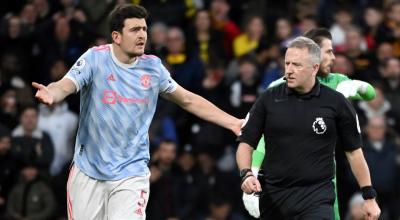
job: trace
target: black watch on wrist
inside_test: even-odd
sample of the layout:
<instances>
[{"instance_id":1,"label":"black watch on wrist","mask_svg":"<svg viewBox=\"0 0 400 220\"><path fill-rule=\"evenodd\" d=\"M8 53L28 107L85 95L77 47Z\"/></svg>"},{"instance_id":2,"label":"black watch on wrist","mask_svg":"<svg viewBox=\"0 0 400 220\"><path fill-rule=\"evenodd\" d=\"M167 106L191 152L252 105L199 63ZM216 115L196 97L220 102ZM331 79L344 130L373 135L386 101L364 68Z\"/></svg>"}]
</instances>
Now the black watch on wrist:
<instances>
[{"instance_id":1,"label":"black watch on wrist","mask_svg":"<svg viewBox=\"0 0 400 220\"><path fill-rule=\"evenodd\" d=\"M371 186L365 186L361 188L362 196L364 200L366 200L373 199L377 197L377 193L375 189Z\"/></svg>"},{"instance_id":2,"label":"black watch on wrist","mask_svg":"<svg viewBox=\"0 0 400 220\"><path fill-rule=\"evenodd\" d=\"M250 168L247 168L240 170L240 178L243 179L247 174L247 173L251 172L252 174L252 170Z\"/></svg>"}]
</instances>

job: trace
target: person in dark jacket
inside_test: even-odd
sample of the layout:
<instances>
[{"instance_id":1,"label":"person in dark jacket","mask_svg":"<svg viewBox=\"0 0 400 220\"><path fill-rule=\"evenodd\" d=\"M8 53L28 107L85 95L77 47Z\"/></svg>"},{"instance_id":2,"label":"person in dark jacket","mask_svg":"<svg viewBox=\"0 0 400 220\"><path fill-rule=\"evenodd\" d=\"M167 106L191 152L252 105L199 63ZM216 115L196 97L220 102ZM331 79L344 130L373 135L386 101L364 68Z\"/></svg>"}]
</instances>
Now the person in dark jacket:
<instances>
[{"instance_id":1,"label":"person in dark jacket","mask_svg":"<svg viewBox=\"0 0 400 220\"><path fill-rule=\"evenodd\" d=\"M10 132L5 127L0 125L0 168L1 166L0 173L0 220L5 213L8 195L12 187L15 183L17 178L17 172L15 164L15 161L10 152L11 146L11 139Z\"/></svg>"},{"instance_id":2,"label":"person in dark jacket","mask_svg":"<svg viewBox=\"0 0 400 220\"><path fill-rule=\"evenodd\" d=\"M13 154L19 164L23 164L27 162L35 162L39 170L43 174L48 174L49 172L50 165L53 159L54 151L54 147L49 135L45 132L41 130L37 127L38 123L38 109L34 106L26 106L21 112L20 120L20 124L13 130L12 135L12 142L14 147L12 149Z\"/></svg>"},{"instance_id":3,"label":"person in dark jacket","mask_svg":"<svg viewBox=\"0 0 400 220\"><path fill-rule=\"evenodd\" d=\"M7 217L11 220L43 220L52 219L54 212L56 203L54 197L53 193L50 188L41 178L39 174L38 170L34 163L26 163L23 167L21 174L21 178L19 182L15 185L11 191L9 196L9 200L7 206Z\"/></svg>"}]
</instances>

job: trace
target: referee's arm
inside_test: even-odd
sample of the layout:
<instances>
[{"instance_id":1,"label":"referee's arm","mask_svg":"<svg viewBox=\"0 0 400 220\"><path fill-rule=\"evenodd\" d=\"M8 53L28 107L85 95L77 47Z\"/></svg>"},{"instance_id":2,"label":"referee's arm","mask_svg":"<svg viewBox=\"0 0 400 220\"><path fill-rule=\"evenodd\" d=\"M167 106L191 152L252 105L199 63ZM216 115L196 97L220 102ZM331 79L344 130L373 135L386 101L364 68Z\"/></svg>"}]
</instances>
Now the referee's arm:
<instances>
[{"instance_id":1,"label":"referee's arm","mask_svg":"<svg viewBox=\"0 0 400 220\"><path fill-rule=\"evenodd\" d=\"M237 164L239 169L240 170L251 167L252 155L254 148L252 147L248 144L244 142L241 142L238 147L236 155Z\"/></svg>"},{"instance_id":2,"label":"referee's arm","mask_svg":"<svg viewBox=\"0 0 400 220\"><path fill-rule=\"evenodd\" d=\"M351 169L360 187L370 186L372 185L370 175L369 169L361 148L359 148L353 151L347 152L346 151L346 156L349 163L351 167Z\"/></svg>"},{"instance_id":3,"label":"referee's arm","mask_svg":"<svg viewBox=\"0 0 400 220\"><path fill-rule=\"evenodd\" d=\"M341 106L339 114L340 116L339 118L338 129L340 137L343 143L344 149L352 171L357 180L360 187L363 192L363 196L365 200L363 207L364 212L366 215L367 219L378 219L380 215L380 209L375 199L376 196L372 187L369 169L364 157L361 147L362 143L361 138L361 131L359 125L358 118L353 107L351 105L347 100L343 99L345 100ZM365 196L364 195L364 190L366 191Z\"/></svg>"},{"instance_id":4,"label":"referee's arm","mask_svg":"<svg viewBox=\"0 0 400 220\"><path fill-rule=\"evenodd\" d=\"M236 155L236 159L239 170L250 169L251 165L253 151L262 135L264 131L265 115L266 115L265 110L264 99L265 93L263 93L256 101L247 115L244 123L242 126L241 132L238 138L240 142L237 151ZM261 187L259 182L255 176L250 172L242 177L242 182L241 187L244 192L248 194L261 191Z\"/></svg>"}]
</instances>

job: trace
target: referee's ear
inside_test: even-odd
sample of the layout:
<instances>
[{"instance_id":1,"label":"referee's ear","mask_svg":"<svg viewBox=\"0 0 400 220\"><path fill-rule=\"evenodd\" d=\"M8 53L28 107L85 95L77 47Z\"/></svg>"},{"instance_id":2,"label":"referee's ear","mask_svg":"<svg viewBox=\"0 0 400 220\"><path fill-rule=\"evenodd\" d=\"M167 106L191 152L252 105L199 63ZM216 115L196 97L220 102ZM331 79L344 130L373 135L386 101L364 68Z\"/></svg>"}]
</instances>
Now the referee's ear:
<instances>
[{"instance_id":1,"label":"referee's ear","mask_svg":"<svg viewBox=\"0 0 400 220\"><path fill-rule=\"evenodd\" d=\"M315 77L316 77L317 74L319 70L320 66L320 64L313 64L313 71L312 76Z\"/></svg>"}]
</instances>

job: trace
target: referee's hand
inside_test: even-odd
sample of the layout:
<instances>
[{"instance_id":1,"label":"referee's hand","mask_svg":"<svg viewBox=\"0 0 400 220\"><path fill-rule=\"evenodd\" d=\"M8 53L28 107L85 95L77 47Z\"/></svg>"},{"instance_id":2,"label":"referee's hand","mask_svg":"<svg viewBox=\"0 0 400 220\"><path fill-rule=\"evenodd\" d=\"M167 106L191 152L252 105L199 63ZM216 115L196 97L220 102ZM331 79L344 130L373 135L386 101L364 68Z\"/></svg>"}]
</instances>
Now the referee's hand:
<instances>
[{"instance_id":1,"label":"referee's hand","mask_svg":"<svg viewBox=\"0 0 400 220\"><path fill-rule=\"evenodd\" d=\"M256 192L260 192L261 190L261 186L258 180L255 176L251 174L251 176L247 177L243 182L241 186L242 191L246 193L246 194L250 194Z\"/></svg>"},{"instance_id":2,"label":"referee's hand","mask_svg":"<svg viewBox=\"0 0 400 220\"><path fill-rule=\"evenodd\" d=\"M375 199L368 199L367 201L366 199L363 205L363 209L365 213L365 219L370 220L378 220L380 215L381 211Z\"/></svg>"}]
</instances>

